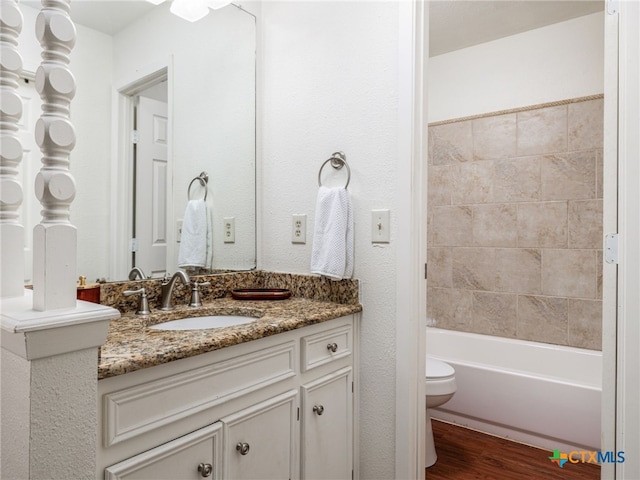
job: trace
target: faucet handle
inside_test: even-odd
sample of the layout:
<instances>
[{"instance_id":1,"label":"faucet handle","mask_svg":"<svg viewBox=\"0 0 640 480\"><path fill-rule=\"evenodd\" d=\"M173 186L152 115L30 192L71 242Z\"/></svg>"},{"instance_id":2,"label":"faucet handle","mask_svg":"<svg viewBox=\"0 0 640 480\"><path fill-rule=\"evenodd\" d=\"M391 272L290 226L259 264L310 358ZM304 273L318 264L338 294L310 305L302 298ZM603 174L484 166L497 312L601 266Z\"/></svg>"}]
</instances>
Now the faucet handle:
<instances>
[{"instance_id":1,"label":"faucet handle","mask_svg":"<svg viewBox=\"0 0 640 480\"><path fill-rule=\"evenodd\" d=\"M194 307L198 307L202 306L199 287L204 286L208 286L212 284L209 281L205 282L201 282L193 281L192 284L191 300L189 306Z\"/></svg>"},{"instance_id":2,"label":"faucet handle","mask_svg":"<svg viewBox=\"0 0 640 480\"><path fill-rule=\"evenodd\" d=\"M133 295L140 294L140 298L139 302L138 311L136 311L136 314L141 315L151 314L149 307L148 300L145 288L143 287L137 290L128 290L123 292L123 296L129 296Z\"/></svg>"}]
</instances>

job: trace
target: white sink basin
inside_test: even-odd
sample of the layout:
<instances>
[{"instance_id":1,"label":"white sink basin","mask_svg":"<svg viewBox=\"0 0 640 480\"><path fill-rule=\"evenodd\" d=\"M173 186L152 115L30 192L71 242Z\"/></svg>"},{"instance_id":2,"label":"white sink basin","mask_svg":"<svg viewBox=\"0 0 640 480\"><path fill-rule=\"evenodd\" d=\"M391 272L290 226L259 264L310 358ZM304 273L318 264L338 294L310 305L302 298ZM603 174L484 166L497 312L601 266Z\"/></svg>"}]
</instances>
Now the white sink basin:
<instances>
[{"instance_id":1,"label":"white sink basin","mask_svg":"<svg viewBox=\"0 0 640 480\"><path fill-rule=\"evenodd\" d=\"M193 317L175 320L157 324L150 326L151 329L164 330L191 330L206 329L226 327L250 323L258 319L256 317L229 315L216 315L212 316Z\"/></svg>"}]
</instances>

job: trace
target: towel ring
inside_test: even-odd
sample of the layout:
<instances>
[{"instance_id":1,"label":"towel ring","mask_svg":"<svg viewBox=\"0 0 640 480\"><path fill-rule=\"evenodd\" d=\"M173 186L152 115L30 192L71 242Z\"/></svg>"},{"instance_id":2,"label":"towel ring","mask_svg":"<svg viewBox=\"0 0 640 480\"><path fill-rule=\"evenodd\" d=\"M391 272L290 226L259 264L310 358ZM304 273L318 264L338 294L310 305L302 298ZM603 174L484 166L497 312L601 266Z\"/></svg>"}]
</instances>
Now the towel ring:
<instances>
[{"instance_id":1,"label":"towel ring","mask_svg":"<svg viewBox=\"0 0 640 480\"><path fill-rule=\"evenodd\" d=\"M191 200L190 191L192 185L195 181L199 181L201 185L205 188L205 193L204 198L205 202L207 198L208 189L207 191L208 178L208 174L205 172L200 172L202 173L198 176L192 179L188 187L188 200Z\"/></svg>"},{"instance_id":2,"label":"towel ring","mask_svg":"<svg viewBox=\"0 0 640 480\"><path fill-rule=\"evenodd\" d=\"M332 154L331 158L327 159L321 166L318 175L318 185L322 187L321 178L321 174L323 169L327 163L331 162L332 167L338 170L345 166L347 170L347 180L344 188L346 189L349 185L351 173L350 168L346 160L346 155L342 152L336 152Z\"/></svg>"}]
</instances>

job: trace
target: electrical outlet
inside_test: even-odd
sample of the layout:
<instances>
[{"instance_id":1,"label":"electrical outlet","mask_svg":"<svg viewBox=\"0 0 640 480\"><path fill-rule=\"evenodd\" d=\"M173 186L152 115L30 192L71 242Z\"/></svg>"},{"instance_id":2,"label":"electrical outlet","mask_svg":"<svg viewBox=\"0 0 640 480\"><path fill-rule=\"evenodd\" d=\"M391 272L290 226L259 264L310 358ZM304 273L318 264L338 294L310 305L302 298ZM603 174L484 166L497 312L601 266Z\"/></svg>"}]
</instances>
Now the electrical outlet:
<instances>
[{"instance_id":1,"label":"electrical outlet","mask_svg":"<svg viewBox=\"0 0 640 480\"><path fill-rule=\"evenodd\" d=\"M390 211L387 209L381 209L379 210L372 210L372 222L371 227L372 243L390 243Z\"/></svg>"},{"instance_id":2,"label":"electrical outlet","mask_svg":"<svg viewBox=\"0 0 640 480\"><path fill-rule=\"evenodd\" d=\"M176 221L176 243L180 243L181 241L182 228L183 224L183 221L184 220L180 219Z\"/></svg>"},{"instance_id":3,"label":"electrical outlet","mask_svg":"<svg viewBox=\"0 0 640 480\"><path fill-rule=\"evenodd\" d=\"M306 244L306 228L307 218L306 214L292 214L292 243L302 244Z\"/></svg>"},{"instance_id":4,"label":"electrical outlet","mask_svg":"<svg viewBox=\"0 0 640 480\"><path fill-rule=\"evenodd\" d=\"M224 217L223 219L224 225L223 223L224 229L224 243L235 243L235 217Z\"/></svg>"}]
</instances>

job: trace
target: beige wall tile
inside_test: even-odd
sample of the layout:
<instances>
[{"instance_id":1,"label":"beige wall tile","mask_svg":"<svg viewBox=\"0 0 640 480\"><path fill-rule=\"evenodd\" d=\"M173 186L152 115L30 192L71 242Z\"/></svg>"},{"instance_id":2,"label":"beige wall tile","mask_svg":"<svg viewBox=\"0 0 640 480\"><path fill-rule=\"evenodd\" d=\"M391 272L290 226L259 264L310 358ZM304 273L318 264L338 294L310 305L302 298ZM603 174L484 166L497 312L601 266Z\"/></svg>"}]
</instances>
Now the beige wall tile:
<instances>
[{"instance_id":1,"label":"beige wall tile","mask_svg":"<svg viewBox=\"0 0 640 480\"><path fill-rule=\"evenodd\" d=\"M517 331L517 295L482 292L473 292L473 317L472 328L473 332L478 333L494 335L505 337L515 338Z\"/></svg>"},{"instance_id":2,"label":"beige wall tile","mask_svg":"<svg viewBox=\"0 0 640 480\"><path fill-rule=\"evenodd\" d=\"M432 144L432 161L433 165L446 165L464 162L469 162L473 160L473 152L472 125L471 121L464 121L430 127Z\"/></svg>"},{"instance_id":3,"label":"beige wall tile","mask_svg":"<svg viewBox=\"0 0 640 480\"><path fill-rule=\"evenodd\" d=\"M542 261L540 249L496 249L495 265L496 273L496 290L503 292L509 292L527 294L540 294L542 290L541 279Z\"/></svg>"},{"instance_id":4,"label":"beige wall tile","mask_svg":"<svg viewBox=\"0 0 640 480\"><path fill-rule=\"evenodd\" d=\"M558 155L547 155L543 157L541 165L541 200L590 199L596 197L596 151L582 151Z\"/></svg>"},{"instance_id":5,"label":"beige wall tile","mask_svg":"<svg viewBox=\"0 0 640 480\"><path fill-rule=\"evenodd\" d=\"M478 160L495 159L515 156L516 152L516 113L503 115L485 117L473 120L473 135L474 159Z\"/></svg>"},{"instance_id":6,"label":"beige wall tile","mask_svg":"<svg viewBox=\"0 0 640 480\"><path fill-rule=\"evenodd\" d=\"M447 328L455 330L468 331L472 321L472 292L465 290L442 288L427 288L427 317L435 321L435 326L441 328Z\"/></svg>"},{"instance_id":7,"label":"beige wall tile","mask_svg":"<svg viewBox=\"0 0 640 480\"><path fill-rule=\"evenodd\" d=\"M517 151L518 155L527 155L558 152L565 152L567 149L567 105L532 110L517 113Z\"/></svg>"},{"instance_id":8,"label":"beige wall tile","mask_svg":"<svg viewBox=\"0 0 640 480\"><path fill-rule=\"evenodd\" d=\"M568 105L568 149L571 151L598 148L602 148L603 143L604 107L604 99L598 99L582 102L573 103Z\"/></svg>"},{"instance_id":9,"label":"beige wall tile","mask_svg":"<svg viewBox=\"0 0 640 480\"><path fill-rule=\"evenodd\" d=\"M569 299L568 308L568 344L574 346L578 347L598 350L602 350L602 302L598 300Z\"/></svg>"},{"instance_id":10,"label":"beige wall tile","mask_svg":"<svg viewBox=\"0 0 640 480\"><path fill-rule=\"evenodd\" d=\"M518 298L518 316L517 337L524 340L530 340L565 345L567 344L568 302L567 298L561 298L538 296L532 296L520 295Z\"/></svg>"},{"instance_id":11,"label":"beige wall tile","mask_svg":"<svg viewBox=\"0 0 640 480\"><path fill-rule=\"evenodd\" d=\"M494 172L493 201L498 202L521 202L534 201L538 200L540 196L541 182L540 172L541 164L541 157L535 156L530 157L514 158L494 161Z\"/></svg>"},{"instance_id":12,"label":"beige wall tile","mask_svg":"<svg viewBox=\"0 0 640 480\"><path fill-rule=\"evenodd\" d=\"M592 200L577 200L568 202L568 247L579 249L598 249L602 248L602 244L603 204L601 199L596 199Z\"/></svg>"},{"instance_id":13,"label":"beige wall tile","mask_svg":"<svg viewBox=\"0 0 640 480\"><path fill-rule=\"evenodd\" d=\"M472 244L472 208L464 206L442 206L433 208L432 228L433 232L433 246L467 246Z\"/></svg>"},{"instance_id":14,"label":"beige wall tile","mask_svg":"<svg viewBox=\"0 0 640 480\"><path fill-rule=\"evenodd\" d=\"M541 203L524 203L518 205L518 247L567 247L567 202L543 202Z\"/></svg>"},{"instance_id":15,"label":"beige wall tile","mask_svg":"<svg viewBox=\"0 0 640 480\"><path fill-rule=\"evenodd\" d=\"M596 251L588 250L563 250L545 249L542 253L542 288L543 294L549 295L593 299L597 297Z\"/></svg>"},{"instance_id":16,"label":"beige wall tile","mask_svg":"<svg viewBox=\"0 0 640 480\"><path fill-rule=\"evenodd\" d=\"M452 251L452 279L454 288L491 291L495 290L495 249L491 248L454 248Z\"/></svg>"},{"instance_id":17,"label":"beige wall tile","mask_svg":"<svg viewBox=\"0 0 640 480\"><path fill-rule=\"evenodd\" d=\"M486 205L475 205L473 208L473 241L476 246L490 246L513 247L517 246L517 209L516 205L504 204L488 204Z\"/></svg>"},{"instance_id":18,"label":"beige wall tile","mask_svg":"<svg viewBox=\"0 0 640 480\"><path fill-rule=\"evenodd\" d=\"M445 247L443 248L436 247L427 249L427 255L428 273L427 284L431 287L452 287L452 255L451 248Z\"/></svg>"},{"instance_id":19,"label":"beige wall tile","mask_svg":"<svg viewBox=\"0 0 640 480\"><path fill-rule=\"evenodd\" d=\"M427 190L428 200L428 205L432 206L447 205L451 204L452 185L451 172L454 167L450 166L432 166L434 165L428 167L428 186Z\"/></svg>"},{"instance_id":20,"label":"beige wall tile","mask_svg":"<svg viewBox=\"0 0 640 480\"><path fill-rule=\"evenodd\" d=\"M451 193L451 203L455 205L464 204L468 204L487 203L492 201L493 189L493 161L482 161L458 165L454 173L452 172L453 179L452 183L453 189Z\"/></svg>"}]
</instances>

